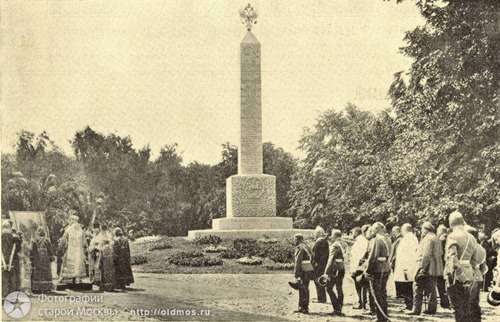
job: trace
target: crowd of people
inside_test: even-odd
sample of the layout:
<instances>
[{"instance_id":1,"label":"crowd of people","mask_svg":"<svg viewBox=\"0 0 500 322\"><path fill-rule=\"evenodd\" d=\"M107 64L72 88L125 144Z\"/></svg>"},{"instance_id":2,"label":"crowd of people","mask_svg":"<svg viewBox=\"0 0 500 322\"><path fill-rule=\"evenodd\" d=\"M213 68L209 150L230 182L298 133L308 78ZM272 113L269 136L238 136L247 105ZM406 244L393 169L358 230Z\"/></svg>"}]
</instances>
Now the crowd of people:
<instances>
[{"instance_id":1,"label":"crowd of people","mask_svg":"<svg viewBox=\"0 0 500 322\"><path fill-rule=\"evenodd\" d=\"M366 314L376 315L378 321L389 321L387 294L387 285L391 272L395 284L396 296L404 303L408 316L431 315L436 313L438 304L444 309L454 310L455 321L481 321L480 291L488 292L492 285L494 270L500 271L500 261L496 262L500 252L500 229L493 230L489 239L485 233L466 224L461 213L456 211L449 215L449 229L443 225L436 228L431 222L424 222L419 230L415 230L409 222L400 226L393 226L390 234L386 231L386 226L379 222L352 229L350 238L342 238L342 233L338 230L332 230L329 242L323 228L316 227L314 244L311 248L300 233L295 236L295 281L289 284L299 291L299 307L297 313L309 314L309 284L313 279L317 293L317 303L327 303L326 294L328 294L333 308L332 316L344 316L342 309L344 304L343 283L345 275L348 269L356 289L358 301L353 309L364 310ZM425 297L427 301L427 308L422 312ZM346 241L351 241L349 248Z\"/></svg>"},{"instance_id":2,"label":"crowd of people","mask_svg":"<svg viewBox=\"0 0 500 322\"><path fill-rule=\"evenodd\" d=\"M4 298L13 291L22 291L26 293L39 293L52 291L56 285L65 285L69 287L76 287L80 285L97 285L101 291L125 290L127 286L134 282L131 266L130 244L120 228L115 228L112 232L106 223L93 224L93 230L85 232L79 222L79 218L75 211L71 211L68 224L58 242L57 249L53 248L44 228L39 227L29 243L23 234L15 229L12 220L2 220L2 297ZM60 256L60 261L56 265L56 255ZM56 278L58 283L53 283Z\"/></svg>"}]
</instances>

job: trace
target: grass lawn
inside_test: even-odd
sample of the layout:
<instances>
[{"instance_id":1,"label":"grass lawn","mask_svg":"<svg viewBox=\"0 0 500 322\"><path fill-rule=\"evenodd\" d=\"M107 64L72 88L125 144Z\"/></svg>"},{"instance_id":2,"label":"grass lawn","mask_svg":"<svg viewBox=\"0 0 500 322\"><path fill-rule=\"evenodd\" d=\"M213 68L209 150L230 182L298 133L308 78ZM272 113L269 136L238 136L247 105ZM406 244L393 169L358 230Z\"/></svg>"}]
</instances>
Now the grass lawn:
<instances>
[{"instance_id":1,"label":"grass lawn","mask_svg":"<svg viewBox=\"0 0 500 322\"><path fill-rule=\"evenodd\" d=\"M236 259L223 259L223 265L204 267L196 267L180 266L167 263L168 259L172 254L183 251L201 251L210 245L198 245L193 242L183 237L175 237L171 238L164 238L173 247L168 249L152 250L148 250L153 243L131 243L131 255L143 255L147 257L148 261L144 264L133 266L135 271L146 273L186 274L280 274L291 272L291 270L269 270L263 266L267 264L273 264L274 262L268 259L263 259L263 264L255 266L244 265L236 263ZM232 241L223 241L221 245L227 247L232 246ZM219 253L207 253L206 255L212 257L217 257Z\"/></svg>"}]
</instances>

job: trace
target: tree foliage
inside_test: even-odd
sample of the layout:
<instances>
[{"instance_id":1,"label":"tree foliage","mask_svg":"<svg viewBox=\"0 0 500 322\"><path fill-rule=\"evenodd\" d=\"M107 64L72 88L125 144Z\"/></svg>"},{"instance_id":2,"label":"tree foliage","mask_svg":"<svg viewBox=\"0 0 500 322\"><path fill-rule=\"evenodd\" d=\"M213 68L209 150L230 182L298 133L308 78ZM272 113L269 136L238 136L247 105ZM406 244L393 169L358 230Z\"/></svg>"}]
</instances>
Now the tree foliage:
<instances>
[{"instance_id":1,"label":"tree foliage","mask_svg":"<svg viewBox=\"0 0 500 322\"><path fill-rule=\"evenodd\" d=\"M222 161L214 166L193 162L185 166L175 144L165 145L155 160L151 160L150 147L135 149L130 137L121 137L114 134L104 135L88 127L75 134L72 144L74 157L69 157L63 154L45 132L39 135L24 131L20 133L16 153L12 155L2 154L2 209L5 214L10 210L22 210L45 211L54 235L58 237L67 220L67 214L70 209L76 209L84 226L88 227L94 222L105 222L112 226L118 226L134 237L156 234L175 235L186 235L188 230L210 228L212 219L225 216L226 205L225 186L228 177L237 173L237 148L229 143L222 145ZM278 176L278 212L285 213L289 204L287 193L291 177L296 168L296 160L289 154L267 142L264 146L264 156L265 172Z\"/></svg>"},{"instance_id":2,"label":"tree foliage","mask_svg":"<svg viewBox=\"0 0 500 322\"><path fill-rule=\"evenodd\" d=\"M424 220L443 222L451 211L458 209L464 213L468 222L475 225L484 225L487 231L500 221L500 107L499 103L500 85L500 1L425 1L415 1L426 23L405 35L406 45L401 52L414 60L410 69L396 74L389 92L392 107L386 112L374 116L348 105L344 113L329 111L320 116L315 127L305 132L301 141L301 148L308 152L302 168L294 178L292 194L293 206L290 211L297 217L299 225L310 226L321 223L328 227L337 226L347 228L367 220L386 220L394 223L411 222L415 224Z\"/></svg>"}]
</instances>

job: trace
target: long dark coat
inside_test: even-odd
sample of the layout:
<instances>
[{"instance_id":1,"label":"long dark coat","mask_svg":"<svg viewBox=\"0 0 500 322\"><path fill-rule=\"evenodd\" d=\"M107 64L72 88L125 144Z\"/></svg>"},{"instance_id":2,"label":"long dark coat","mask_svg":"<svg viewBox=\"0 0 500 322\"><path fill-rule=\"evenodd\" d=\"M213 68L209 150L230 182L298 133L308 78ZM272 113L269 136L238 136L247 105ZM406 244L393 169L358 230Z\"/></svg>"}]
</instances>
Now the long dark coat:
<instances>
[{"instance_id":1,"label":"long dark coat","mask_svg":"<svg viewBox=\"0 0 500 322\"><path fill-rule=\"evenodd\" d=\"M32 291L50 291L53 285L52 278L51 263L54 259L52 247L50 241L46 238L42 238L32 242L30 258L31 262L32 269L31 278L31 285Z\"/></svg>"},{"instance_id":2,"label":"long dark coat","mask_svg":"<svg viewBox=\"0 0 500 322\"><path fill-rule=\"evenodd\" d=\"M131 258L129 244L128 240L124 236L120 236L115 238L113 247L114 251L114 260L116 275L116 279L118 288L123 288L128 285L135 282L134 280L130 262Z\"/></svg>"}]
</instances>

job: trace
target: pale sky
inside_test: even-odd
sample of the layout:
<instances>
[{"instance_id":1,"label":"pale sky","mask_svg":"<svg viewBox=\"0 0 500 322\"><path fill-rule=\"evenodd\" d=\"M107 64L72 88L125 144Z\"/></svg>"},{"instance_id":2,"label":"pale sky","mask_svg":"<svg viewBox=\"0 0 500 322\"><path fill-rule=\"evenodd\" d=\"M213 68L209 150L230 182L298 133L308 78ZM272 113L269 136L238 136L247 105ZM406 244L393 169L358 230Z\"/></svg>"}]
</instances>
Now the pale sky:
<instances>
[{"instance_id":1,"label":"pale sky","mask_svg":"<svg viewBox=\"0 0 500 322\"><path fill-rule=\"evenodd\" d=\"M239 144L239 44L247 32L239 19L238 9L248 3L244 1L172 0L102 0L34 1L2 1L2 151L12 153L17 132L23 129L38 133L44 130L67 154L72 154L69 140L87 125L100 132L130 135L136 149L149 144L155 157L164 144L177 143L186 163L192 161L213 164L221 160L221 144L227 141ZM261 43L262 67L263 140L272 142L297 156L303 156L296 150L304 126L311 126L321 111L333 108L339 110L351 102L366 110L377 111L387 106L386 93L395 73L408 68L411 61L397 52L403 44L404 33L423 23L412 0L401 4L379 0L268 0L251 2L260 14L252 31Z\"/></svg>"}]
</instances>

